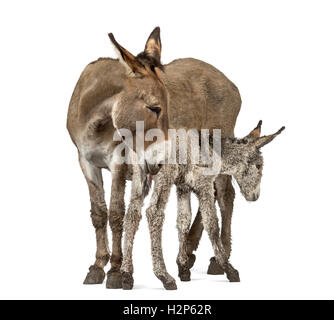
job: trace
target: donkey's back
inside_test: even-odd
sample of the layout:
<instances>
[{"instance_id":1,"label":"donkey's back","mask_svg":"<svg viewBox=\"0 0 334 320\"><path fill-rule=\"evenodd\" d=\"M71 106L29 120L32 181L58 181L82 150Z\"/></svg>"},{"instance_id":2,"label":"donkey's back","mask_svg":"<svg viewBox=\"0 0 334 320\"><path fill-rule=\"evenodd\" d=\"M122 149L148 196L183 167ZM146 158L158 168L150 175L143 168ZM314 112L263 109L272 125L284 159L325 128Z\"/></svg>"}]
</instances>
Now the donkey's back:
<instances>
[{"instance_id":1,"label":"donkey's back","mask_svg":"<svg viewBox=\"0 0 334 320\"><path fill-rule=\"evenodd\" d=\"M222 129L222 134L226 136L233 136L235 123L241 107L241 98L237 87L220 71L211 65L203 61L191 58L184 58L175 60L165 66L164 80L170 95L170 102L168 112L170 126L176 128L193 128L200 129L205 128L210 130L215 128Z\"/></svg>"}]
</instances>

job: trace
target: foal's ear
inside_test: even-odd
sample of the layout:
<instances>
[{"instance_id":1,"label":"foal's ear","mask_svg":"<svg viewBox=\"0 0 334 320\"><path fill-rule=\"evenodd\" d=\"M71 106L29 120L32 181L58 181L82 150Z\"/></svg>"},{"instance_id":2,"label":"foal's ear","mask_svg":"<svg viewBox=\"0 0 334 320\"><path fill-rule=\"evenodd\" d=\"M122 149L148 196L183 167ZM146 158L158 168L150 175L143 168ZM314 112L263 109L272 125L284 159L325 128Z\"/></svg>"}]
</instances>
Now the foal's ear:
<instances>
[{"instance_id":1,"label":"foal's ear","mask_svg":"<svg viewBox=\"0 0 334 320\"><path fill-rule=\"evenodd\" d=\"M154 73L154 68L158 68L163 69L163 67L161 63L161 48L162 50L160 35L160 28L156 27L147 39L144 51L137 55L137 59L152 70Z\"/></svg>"},{"instance_id":2,"label":"foal's ear","mask_svg":"<svg viewBox=\"0 0 334 320\"><path fill-rule=\"evenodd\" d=\"M254 143L257 148L260 148L272 141L275 137L279 135L285 128L284 126L275 133L267 136L263 136L256 139Z\"/></svg>"},{"instance_id":3,"label":"foal's ear","mask_svg":"<svg viewBox=\"0 0 334 320\"><path fill-rule=\"evenodd\" d=\"M251 139L255 139L260 137L261 133L262 120L260 120L257 125L246 137L246 138Z\"/></svg>"},{"instance_id":4,"label":"foal's ear","mask_svg":"<svg viewBox=\"0 0 334 320\"><path fill-rule=\"evenodd\" d=\"M115 39L112 33L109 33L108 35L112 43L119 58L119 61L125 66L128 71L129 74L134 73L132 74L139 73L143 74L147 72L146 71L145 67L138 61L134 55L133 55L119 44Z\"/></svg>"}]
</instances>

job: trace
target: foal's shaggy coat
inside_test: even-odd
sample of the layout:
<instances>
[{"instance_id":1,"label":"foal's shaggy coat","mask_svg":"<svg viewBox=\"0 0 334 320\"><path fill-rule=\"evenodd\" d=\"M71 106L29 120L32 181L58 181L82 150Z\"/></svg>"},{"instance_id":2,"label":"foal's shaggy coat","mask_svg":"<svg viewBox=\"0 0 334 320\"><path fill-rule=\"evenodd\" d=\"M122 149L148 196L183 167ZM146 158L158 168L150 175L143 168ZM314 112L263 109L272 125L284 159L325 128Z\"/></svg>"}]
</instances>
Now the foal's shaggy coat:
<instances>
[{"instance_id":1,"label":"foal's shaggy coat","mask_svg":"<svg viewBox=\"0 0 334 320\"><path fill-rule=\"evenodd\" d=\"M249 135L242 139L221 138L222 151L220 155L220 172L213 174L205 174L203 170L207 169L203 163L191 164L191 154L187 153L187 164L164 164L154 180L155 182L153 194L148 208L146 212L151 238L151 249L154 273L167 290L177 289L175 279L167 272L163 257L161 239L164 216L164 210L167 203L172 185L175 184L177 188L178 206L178 213L177 224L180 245L177 261L181 281L190 281L190 266L187 245L187 240L191 223L190 192L194 192L199 199L199 209L204 227L208 234L213 247L216 261L231 282L240 282L238 271L234 269L228 260L228 256L225 250L219 235L218 219L215 206L214 182L218 174L225 174L232 175L238 183L244 197L250 201L258 200L262 175L263 161L260 148L271 141L284 130L284 127L272 135L260 137L261 120L258 125ZM133 278L132 251L134 236L139 224L143 197L140 190L137 186L135 177L133 181L132 197L129 210L125 218L125 254L122 265L123 289L131 289L133 285ZM210 146L211 155L215 152Z\"/></svg>"}]
</instances>

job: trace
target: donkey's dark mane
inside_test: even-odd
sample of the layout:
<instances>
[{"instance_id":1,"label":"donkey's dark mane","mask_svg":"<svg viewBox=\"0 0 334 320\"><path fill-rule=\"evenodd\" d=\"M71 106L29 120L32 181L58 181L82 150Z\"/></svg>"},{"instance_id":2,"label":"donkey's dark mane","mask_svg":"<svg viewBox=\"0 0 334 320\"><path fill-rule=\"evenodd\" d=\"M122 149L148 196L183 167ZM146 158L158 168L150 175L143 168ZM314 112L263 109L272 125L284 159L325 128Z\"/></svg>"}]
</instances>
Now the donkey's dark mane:
<instances>
[{"instance_id":1,"label":"donkey's dark mane","mask_svg":"<svg viewBox=\"0 0 334 320\"><path fill-rule=\"evenodd\" d=\"M156 67L163 71L164 71L164 66L163 66L158 58L159 57L154 57L150 55L143 51L144 52L139 53L136 58L140 62L144 65L145 65L149 66L152 71L154 71L154 67Z\"/></svg>"}]
</instances>

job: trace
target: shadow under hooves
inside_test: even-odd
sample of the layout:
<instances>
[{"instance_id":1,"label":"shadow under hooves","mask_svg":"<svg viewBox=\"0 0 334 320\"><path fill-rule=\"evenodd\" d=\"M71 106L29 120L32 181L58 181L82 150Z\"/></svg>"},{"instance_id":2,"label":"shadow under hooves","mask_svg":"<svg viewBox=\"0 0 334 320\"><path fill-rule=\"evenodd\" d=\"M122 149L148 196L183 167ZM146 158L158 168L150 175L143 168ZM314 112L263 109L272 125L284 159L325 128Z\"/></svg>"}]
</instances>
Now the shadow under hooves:
<instances>
[{"instance_id":1,"label":"shadow under hooves","mask_svg":"<svg viewBox=\"0 0 334 320\"><path fill-rule=\"evenodd\" d=\"M106 288L109 289L122 289L122 276L120 272L109 272L107 273L107 277Z\"/></svg>"},{"instance_id":2,"label":"shadow under hooves","mask_svg":"<svg viewBox=\"0 0 334 320\"><path fill-rule=\"evenodd\" d=\"M91 267L90 265L89 271L86 276L85 280L84 280L83 284L90 284L88 285L97 284L102 284L104 280L105 276L105 273L103 269L94 265L92 265Z\"/></svg>"}]
</instances>

